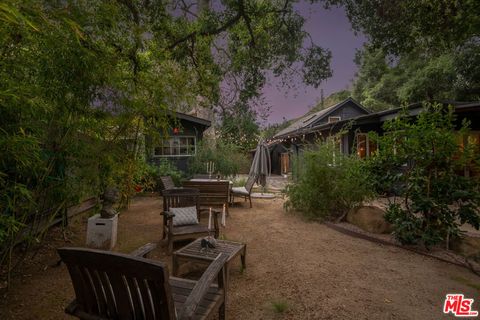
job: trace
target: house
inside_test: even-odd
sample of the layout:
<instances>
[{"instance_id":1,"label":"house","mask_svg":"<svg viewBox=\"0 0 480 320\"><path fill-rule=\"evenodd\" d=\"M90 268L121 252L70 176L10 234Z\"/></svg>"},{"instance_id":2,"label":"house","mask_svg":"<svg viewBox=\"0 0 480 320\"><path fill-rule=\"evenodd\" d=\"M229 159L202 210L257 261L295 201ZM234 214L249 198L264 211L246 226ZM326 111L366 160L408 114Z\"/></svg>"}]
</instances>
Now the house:
<instances>
[{"instance_id":1,"label":"house","mask_svg":"<svg viewBox=\"0 0 480 320\"><path fill-rule=\"evenodd\" d=\"M211 121L191 115L185 114L186 113L174 112L169 118L171 119L170 126L166 136L160 139L161 140L157 143L150 142L150 147L151 153L149 157L149 162L154 163L159 163L162 159L166 159L170 161L180 170L186 172L188 169L188 162L189 158L196 155L197 147L198 143L202 140L204 133L211 125Z\"/></svg>"},{"instance_id":2,"label":"house","mask_svg":"<svg viewBox=\"0 0 480 320\"><path fill-rule=\"evenodd\" d=\"M303 146L314 143L317 139L321 138L321 132L314 129L324 126L335 128L337 123L341 123L360 116L370 114L370 112L352 98L348 98L343 101L334 105L314 113L308 113L294 122L286 128L275 134L272 138L267 141L271 152L272 170L272 174L286 174L291 171L291 154L297 154L302 151Z\"/></svg>"},{"instance_id":3,"label":"house","mask_svg":"<svg viewBox=\"0 0 480 320\"><path fill-rule=\"evenodd\" d=\"M291 154L299 154L304 147L318 139L324 140L342 131L340 139L336 142L341 152L345 154L350 154L354 152L361 158L366 158L370 156L378 149L374 142L369 140L368 133L373 131L379 134L383 134L383 124L387 121L396 118L404 108L397 108L374 113L367 113L349 118L344 118L335 122L329 121L290 131L286 135L278 133L269 140L270 149L274 152L278 149L280 144ZM468 120L470 124L470 128L469 139L480 146L480 102L464 102L449 101L441 103L446 106L453 105L456 118L456 126L460 128L463 120ZM417 103L407 107L410 116L414 117L424 110L423 104ZM282 173L288 173L287 169L282 167Z\"/></svg>"}]
</instances>

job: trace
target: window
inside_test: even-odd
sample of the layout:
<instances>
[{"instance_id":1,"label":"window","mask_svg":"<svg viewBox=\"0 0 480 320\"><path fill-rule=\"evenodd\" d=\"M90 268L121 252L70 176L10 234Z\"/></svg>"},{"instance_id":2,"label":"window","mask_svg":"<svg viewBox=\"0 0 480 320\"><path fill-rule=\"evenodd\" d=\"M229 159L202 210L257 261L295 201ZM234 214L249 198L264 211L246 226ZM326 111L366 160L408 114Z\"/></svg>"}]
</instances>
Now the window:
<instances>
[{"instance_id":1,"label":"window","mask_svg":"<svg viewBox=\"0 0 480 320\"><path fill-rule=\"evenodd\" d=\"M469 150L474 152L477 157L480 150L480 131L470 131L466 136L460 135L458 137L458 141L460 152L453 158L459 158L466 148L473 148ZM467 177L474 176L480 176L480 166L474 161L465 164L464 175Z\"/></svg>"},{"instance_id":2,"label":"window","mask_svg":"<svg viewBox=\"0 0 480 320\"><path fill-rule=\"evenodd\" d=\"M357 155L362 159L370 156L374 154L377 150L377 146L375 142L370 139L369 138L367 134L363 133L359 133L356 135L357 145Z\"/></svg>"},{"instance_id":3,"label":"window","mask_svg":"<svg viewBox=\"0 0 480 320\"><path fill-rule=\"evenodd\" d=\"M159 146L154 148L154 156L158 157L179 156L190 156L195 155L196 151L196 138L193 136L176 136L169 139L165 139L160 142Z\"/></svg>"},{"instance_id":4,"label":"window","mask_svg":"<svg viewBox=\"0 0 480 320\"><path fill-rule=\"evenodd\" d=\"M337 122L341 120L341 117L339 116L329 116L328 119L328 123L332 123Z\"/></svg>"}]
</instances>

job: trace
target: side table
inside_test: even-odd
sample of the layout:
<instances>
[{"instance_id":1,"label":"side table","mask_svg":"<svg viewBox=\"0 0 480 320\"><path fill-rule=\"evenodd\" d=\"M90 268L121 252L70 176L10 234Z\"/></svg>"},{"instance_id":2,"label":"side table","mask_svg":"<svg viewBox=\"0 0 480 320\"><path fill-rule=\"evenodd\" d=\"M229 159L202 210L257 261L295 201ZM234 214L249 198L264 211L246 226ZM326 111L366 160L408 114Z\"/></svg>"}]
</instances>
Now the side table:
<instances>
[{"instance_id":1,"label":"side table","mask_svg":"<svg viewBox=\"0 0 480 320\"><path fill-rule=\"evenodd\" d=\"M229 264L236 256L240 255L243 270L246 268L246 244L238 242L223 240L216 240L216 248L211 248L205 249L201 247L201 242L202 238L199 238L182 248L174 252L172 258L172 264L173 268L172 272L173 276L177 276L178 270L181 262L193 261L203 263L209 263L215 259L220 253L225 253L229 255L229 257L226 263L226 271L227 283L228 285L229 269Z\"/></svg>"}]
</instances>

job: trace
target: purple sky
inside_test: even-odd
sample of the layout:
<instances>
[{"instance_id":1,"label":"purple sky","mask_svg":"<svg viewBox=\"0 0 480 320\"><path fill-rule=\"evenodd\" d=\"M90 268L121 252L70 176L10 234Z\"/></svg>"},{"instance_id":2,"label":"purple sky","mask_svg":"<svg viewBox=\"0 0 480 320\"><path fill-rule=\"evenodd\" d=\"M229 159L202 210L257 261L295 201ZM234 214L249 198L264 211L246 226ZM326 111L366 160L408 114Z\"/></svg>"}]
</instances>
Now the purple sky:
<instances>
[{"instance_id":1,"label":"purple sky","mask_svg":"<svg viewBox=\"0 0 480 320\"><path fill-rule=\"evenodd\" d=\"M267 103L272 106L271 113L268 119L268 123L274 123L281 122L283 118L290 119L295 118L304 114L312 107L321 96L320 91L323 87L325 97L334 92L350 87L352 80L357 69L353 61L356 48L361 48L366 39L363 35L355 36L350 24L343 9L334 7L328 10L324 9L320 4L311 5L307 3L301 3L296 5L296 9L306 18L305 30L310 33L314 42L319 46L330 49L332 53L331 67L333 71L333 76L326 81L317 89L305 86L299 86L299 88L290 90L277 88L277 81L274 79L266 86L263 92Z\"/></svg>"}]
</instances>

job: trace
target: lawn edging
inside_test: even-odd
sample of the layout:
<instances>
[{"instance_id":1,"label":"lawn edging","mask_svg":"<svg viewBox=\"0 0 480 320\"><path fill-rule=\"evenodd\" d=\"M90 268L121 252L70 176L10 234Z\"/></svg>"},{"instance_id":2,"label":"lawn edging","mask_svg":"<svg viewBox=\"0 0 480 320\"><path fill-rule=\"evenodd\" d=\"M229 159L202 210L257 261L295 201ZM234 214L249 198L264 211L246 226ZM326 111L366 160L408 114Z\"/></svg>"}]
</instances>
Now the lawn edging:
<instances>
[{"instance_id":1,"label":"lawn edging","mask_svg":"<svg viewBox=\"0 0 480 320\"><path fill-rule=\"evenodd\" d=\"M375 243L383 245L391 246L406 250L411 252L435 259L451 264L465 268L480 276L480 270L479 266L476 266L470 262L467 258L459 256L448 251L448 256L452 259L449 259L433 254L414 248L405 246L367 234L362 232L358 232L351 229L346 228L338 224L330 222L324 222L325 225L331 229L349 236L369 241Z\"/></svg>"}]
</instances>

